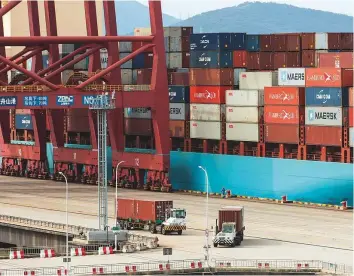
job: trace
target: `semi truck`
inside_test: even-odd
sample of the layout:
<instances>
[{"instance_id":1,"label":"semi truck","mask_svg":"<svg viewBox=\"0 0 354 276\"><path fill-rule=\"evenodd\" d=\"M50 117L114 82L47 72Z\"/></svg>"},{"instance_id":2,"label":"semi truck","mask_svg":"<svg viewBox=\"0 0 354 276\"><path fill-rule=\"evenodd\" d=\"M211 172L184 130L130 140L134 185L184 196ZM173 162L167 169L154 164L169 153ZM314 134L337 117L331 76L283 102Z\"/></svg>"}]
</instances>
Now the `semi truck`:
<instances>
[{"instance_id":1,"label":"semi truck","mask_svg":"<svg viewBox=\"0 0 354 276\"><path fill-rule=\"evenodd\" d=\"M218 219L216 221L216 234L213 240L214 247L217 247L219 245L229 246L232 247L239 246L243 240L245 228L244 223L244 207L236 206L224 206L219 211Z\"/></svg>"},{"instance_id":2,"label":"semi truck","mask_svg":"<svg viewBox=\"0 0 354 276\"><path fill-rule=\"evenodd\" d=\"M182 235L183 230L186 230L186 210L184 209L173 207L173 201L138 200L134 199L118 198L117 203L117 222L121 229L130 230L130 229L139 230L148 230L152 233L160 233L164 235L172 233L178 233L178 235Z\"/></svg>"}]
</instances>

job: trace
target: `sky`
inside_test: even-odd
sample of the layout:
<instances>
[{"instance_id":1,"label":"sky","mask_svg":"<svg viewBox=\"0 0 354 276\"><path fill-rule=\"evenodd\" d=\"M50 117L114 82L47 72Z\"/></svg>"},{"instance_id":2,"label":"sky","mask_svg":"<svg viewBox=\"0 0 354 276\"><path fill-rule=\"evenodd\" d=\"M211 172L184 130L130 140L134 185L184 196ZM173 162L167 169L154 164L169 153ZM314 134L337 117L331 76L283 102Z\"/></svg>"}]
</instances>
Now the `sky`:
<instances>
[{"instance_id":1,"label":"sky","mask_svg":"<svg viewBox=\"0 0 354 276\"><path fill-rule=\"evenodd\" d=\"M192 16L205 12L209 11L237 5L247 1L246 0L162 0L163 13L171 15L180 19L185 19ZM320 10L327 11L349 15L353 16L354 8L354 0L291 0L293 1L285 0L258 0L261 2L273 2L289 4L300 7L309 8ZM147 5L148 0L137 0L137 1ZM254 2L250 0L247 2Z\"/></svg>"}]
</instances>

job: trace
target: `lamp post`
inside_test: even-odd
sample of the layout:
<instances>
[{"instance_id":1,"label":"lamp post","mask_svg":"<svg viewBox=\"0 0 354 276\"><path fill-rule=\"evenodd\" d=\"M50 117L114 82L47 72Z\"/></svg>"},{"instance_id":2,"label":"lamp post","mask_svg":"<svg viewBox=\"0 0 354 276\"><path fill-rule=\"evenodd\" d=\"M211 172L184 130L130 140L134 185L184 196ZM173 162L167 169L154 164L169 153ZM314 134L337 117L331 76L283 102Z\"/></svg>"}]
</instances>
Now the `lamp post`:
<instances>
[{"instance_id":1,"label":"lamp post","mask_svg":"<svg viewBox=\"0 0 354 276\"><path fill-rule=\"evenodd\" d=\"M68 235L68 184L67 177L63 174L65 173L59 172L59 174L63 176L65 180L66 184L66 269L69 276L69 266L68 249L68 244L69 240Z\"/></svg>"},{"instance_id":2,"label":"lamp post","mask_svg":"<svg viewBox=\"0 0 354 276\"><path fill-rule=\"evenodd\" d=\"M117 164L115 174L116 180L115 178L116 183L115 196L115 225L117 228L118 224L117 218L118 214L118 200L117 202L118 196L118 173L119 165L125 162L126 161L121 161ZM118 250L117 245L117 233L115 233L115 251L117 251Z\"/></svg>"},{"instance_id":3,"label":"lamp post","mask_svg":"<svg viewBox=\"0 0 354 276\"><path fill-rule=\"evenodd\" d=\"M205 239L205 259L207 262L208 264L209 258L209 241L208 218L208 214L209 196L209 183L208 174L206 170L206 169L201 166L198 166L199 169L203 170L205 174L206 188L206 194L207 192L206 199L206 220Z\"/></svg>"}]
</instances>

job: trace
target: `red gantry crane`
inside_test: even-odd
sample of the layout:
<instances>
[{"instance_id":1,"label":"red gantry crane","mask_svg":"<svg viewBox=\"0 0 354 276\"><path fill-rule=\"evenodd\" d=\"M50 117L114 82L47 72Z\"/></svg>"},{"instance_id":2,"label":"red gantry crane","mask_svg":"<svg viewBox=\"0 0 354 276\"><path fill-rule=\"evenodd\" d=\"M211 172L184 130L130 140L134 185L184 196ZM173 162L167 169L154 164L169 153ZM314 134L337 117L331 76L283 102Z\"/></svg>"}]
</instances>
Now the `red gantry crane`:
<instances>
[{"instance_id":1,"label":"red gantry crane","mask_svg":"<svg viewBox=\"0 0 354 276\"><path fill-rule=\"evenodd\" d=\"M53 145L54 179L63 181L59 172L64 172L70 181L81 181L87 183L96 183L98 155L96 114L94 110L89 110L88 100L104 93L110 96L115 92L115 109L109 111L107 120L109 139L112 150L113 182L115 181L115 167L121 161L125 161L120 167L117 178L126 180L139 187L154 190L168 191L170 187L168 173L170 163L169 118L169 102L161 5L160 1L149 1L150 22L152 36L118 36L114 1L103 1L106 36L99 36L95 1L84 1L86 20L87 36L58 36L56 18L55 1L51 0L39 1L27 1L29 19L30 37L4 37L3 16L22 1L9 1L0 10L0 154L2 158L1 174L42 178L49 177L46 150L47 137L46 119L49 125L50 141ZM154 138L156 150L154 154L147 153L125 152L124 121L124 110L128 107L151 107ZM65 125L64 114L67 109L87 109L90 128L91 149L69 148L65 147ZM153 48L153 61L151 85L121 85L120 66L149 48ZM14 144L16 130L10 128L11 109L31 109L34 143ZM89 57L88 75L81 73L64 84L61 80L61 73L87 57ZM141 47L119 61L119 42L130 42L140 42ZM44 5L47 36L40 36L38 5ZM82 46L61 59L58 44L78 44ZM23 50L11 57L6 57L5 46L24 46ZM108 68L101 70L100 49L107 49L108 57ZM7 71L14 69L22 73L7 83ZM49 52L48 67L43 70L42 53L45 49ZM32 57L32 66L30 71L20 65ZM28 134L25 130L25 142L28 140Z\"/></svg>"}]
</instances>

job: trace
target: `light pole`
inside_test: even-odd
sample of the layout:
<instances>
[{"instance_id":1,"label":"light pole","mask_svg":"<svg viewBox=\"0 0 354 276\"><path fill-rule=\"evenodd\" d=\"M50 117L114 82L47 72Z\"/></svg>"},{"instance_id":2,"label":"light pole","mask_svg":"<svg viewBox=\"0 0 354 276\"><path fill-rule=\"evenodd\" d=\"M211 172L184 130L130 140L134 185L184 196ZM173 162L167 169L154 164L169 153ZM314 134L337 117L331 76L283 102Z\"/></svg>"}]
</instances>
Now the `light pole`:
<instances>
[{"instance_id":1,"label":"light pole","mask_svg":"<svg viewBox=\"0 0 354 276\"><path fill-rule=\"evenodd\" d=\"M59 174L63 176L65 180L66 184L66 269L69 276L69 266L68 249L68 240L69 242L68 233L68 184L67 177L63 174L65 173L59 172Z\"/></svg>"},{"instance_id":2,"label":"light pole","mask_svg":"<svg viewBox=\"0 0 354 276\"><path fill-rule=\"evenodd\" d=\"M115 178L116 182L115 197L115 218L116 224L115 222L116 228L118 225L117 217L118 215L118 200L117 202L118 196L118 173L119 165L125 162L126 161L121 161L117 164L115 174L116 180ZM115 233L115 251L117 251L118 250L117 245L117 233Z\"/></svg>"},{"instance_id":3,"label":"light pole","mask_svg":"<svg viewBox=\"0 0 354 276\"><path fill-rule=\"evenodd\" d=\"M208 260L209 262L209 233L208 218L208 214L209 196L209 182L208 175L206 169L201 166L198 166L199 169L203 170L205 174L206 188L206 219L205 240L205 255L206 253L205 258L209 266Z\"/></svg>"}]
</instances>

